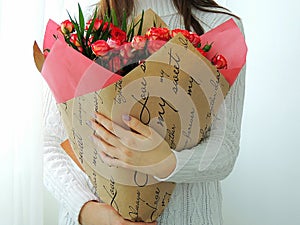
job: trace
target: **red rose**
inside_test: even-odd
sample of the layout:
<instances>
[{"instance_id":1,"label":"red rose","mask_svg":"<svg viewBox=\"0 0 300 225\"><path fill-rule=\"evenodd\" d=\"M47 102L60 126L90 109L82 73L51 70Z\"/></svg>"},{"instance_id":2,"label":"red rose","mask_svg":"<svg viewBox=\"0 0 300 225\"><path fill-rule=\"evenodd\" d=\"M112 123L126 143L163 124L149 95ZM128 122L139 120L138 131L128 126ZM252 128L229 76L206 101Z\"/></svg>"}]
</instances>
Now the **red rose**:
<instances>
[{"instance_id":1,"label":"red rose","mask_svg":"<svg viewBox=\"0 0 300 225\"><path fill-rule=\"evenodd\" d=\"M70 38L70 42L74 44L74 45L78 47L81 46L80 41L79 43L78 35L76 34L71 34Z\"/></svg>"},{"instance_id":2,"label":"red rose","mask_svg":"<svg viewBox=\"0 0 300 225\"><path fill-rule=\"evenodd\" d=\"M113 25L111 32L111 38L116 44L120 46L121 45L126 41L126 32L117 27L114 27Z\"/></svg>"},{"instance_id":3,"label":"red rose","mask_svg":"<svg viewBox=\"0 0 300 225\"><path fill-rule=\"evenodd\" d=\"M200 36L195 33L190 32L188 38L188 40L192 43L194 47L198 47L201 42L201 40Z\"/></svg>"},{"instance_id":4,"label":"red rose","mask_svg":"<svg viewBox=\"0 0 300 225\"><path fill-rule=\"evenodd\" d=\"M147 38L144 36L134 36L132 40L131 45L134 49L139 50L144 48L146 44Z\"/></svg>"},{"instance_id":5,"label":"red rose","mask_svg":"<svg viewBox=\"0 0 300 225\"><path fill-rule=\"evenodd\" d=\"M66 20L62 22L61 25L61 32L64 34L69 34L73 32L74 28L74 26L72 22L68 20Z\"/></svg>"},{"instance_id":6,"label":"red rose","mask_svg":"<svg viewBox=\"0 0 300 225\"><path fill-rule=\"evenodd\" d=\"M217 69L227 69L227 62L226 58L222 55L220 55L216 54L211 60L212 64L215 65Z\"/></svg>"},{"instance_id":7,"label":"red rose","mask_svg":"<svg viewBox=\"0 0 300 225\"><path fill-rule=\"evenodd\" d=\"M168 28L159 28L153 27L149 29L148 30L146 33L146 37L150 40L160 40L167 41L171 38L170 36L170 32Z\"/></svg>"},{"instance_id":8,"label":"red rose","mask_svg":"<svg viewBox=\"0 0 300 225\"><path fill-rule=\"evenodd\" d=\"M92 50L95 55L98 56L102 56L106 55L111 48L110 47L107 43L106 41L102 40L98 40L92 44L91 45Z\"/></svg>"},{"instance_id":9,"label":"red rose","mask_svg":"<svg viewBox=\"0 0 300 225\"><path fill-rule=\"evenodd\" d=\"M178 33L182 33L186 38L188 38L190 34L189 31L181 29L175 29L171 30L171 37L173 37L177 35Z\"/></svg>"},{"instance_id":10,"label":"red rose","mask_svg":"<svg viewBox=\"0 0 300 225\"><path fill-rule=\"evenodd\" d=\"M149 40L147 47L149 53L152 54L159 50L166 42L167 41L159 40Z\"/></svg>"}]
</instances>

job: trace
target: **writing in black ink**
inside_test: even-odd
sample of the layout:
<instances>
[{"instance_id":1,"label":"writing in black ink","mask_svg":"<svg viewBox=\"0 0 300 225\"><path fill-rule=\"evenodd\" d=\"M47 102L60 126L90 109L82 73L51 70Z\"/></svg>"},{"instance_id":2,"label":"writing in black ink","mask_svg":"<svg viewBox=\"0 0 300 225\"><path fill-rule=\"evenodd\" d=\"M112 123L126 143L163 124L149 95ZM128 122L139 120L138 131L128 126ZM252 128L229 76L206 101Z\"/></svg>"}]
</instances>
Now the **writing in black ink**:
<instances>
[{"instance_id":1,"label":"writing in black ink","mask_svg":"<svg viewBox=\"0 0 300 225\"><path fill-rule=\"evenodd\" d=\"M169 79L170 75L166 73L163 69L161 69L160 76L160 82L162 83L163 82L165 77L168 77Z\"/></svg>"},{"instance_id":2,"label":"writing in black ink","mask_svg":"<svg viewBox=\"0 0 300 225\"><path fill-rule=\"evenodd\" d=\"M124 103L126 102L126 98L123 96L122 87L122 80L119 80L115 85L116 95L114 99L115 103L122 104L120 103Z\"/></svg>"},{"instance_id":3,"label":"writing in black ink","mask_svg":"<svg viewBox=\"0 0 300 225\"><path fill-rule=\"evenodd\" d=\"M145 98L141 100L137 99L133 94L132 97L133 98L142 106L139 116L139 119L143 124L148 125L150 121L151 118L150 111L147 106L147 104L149 97L149 92L146 97L145 95Z\"/></svg>"},{"instance_id":4,"label":"writing in black ink","mask_svg":"<svg viewBox=\"0 0 300 225\"><path fill-rule=\"evenodd\" d=\"M167 128L167 133L169 141L170 148L172 149L176 149L175 137L175 133L176 127L174 123L172 127L170 128L172 129Z\"/></svg>"},{"instance_id":5,"label":"writing in black ink","mask_svg":"<svg viewBox=\"0 0 300 225\"><path fill-rule=\"evenodd\" d=\"M220 85L219 86L220 82L220 76L221 76L218 70L218 73L216 77L217 79L217 81L213 80L210 80L210 83L213 87L213 91L214 91L213 95L209 97L209 100L210 110L206 117L206 118L215 117L214 110L215 105L217 97L218 92Z\"/></svg>"},{"instance_id":6,"label":"writing in black ink","mask_svg":"<svg viewBox=\"0 0 300 225\"><path fill-rule=\"evenodd\" d=\"M160 110L158 112L158 119L157 123L163 127L164 127L164 121L165 121L164 117L166 110L165 112L165 107L167 106L172 110L175 112L178 112L178 110L176 109L163 98L161 96L160 98L162 102L159 103Z\"/></svg>"},{"instance_id":7,"label":"writing in black ink","mask_svg":"<svg viewBox=\"0 0 300 225\"><path fill-rule=\"evenodd\" d=\"M194 84L199 85L201 84L199 83L195 80L194 79L194 78L190 76L188 88L188 93L187 91L188 95L192 96L192 91Z\"/></svg>"},{"instance_id":8,"label":"writing in black ink","mask_svg":"<svg viewBox=\"0 0 300 225\"><path fill-rule=\"evenodd\" d=\"M182 132L183 136L186 137L186 141L185 142L184 147L187 147L188 143L190 142L191 138L192 127L195 115L195 110L193 107L192 110L190 113L190 117L187 129L183 131Z\"/></svg>"},{"instance_id":9,"label":"writing in black ink","mask_svg":"<svg viewBox=\"0 0 300 225\"><path fill-rule=\"evenodd\" d=\"M115 182L113 178L113 177L110 178L110 182L109 186L110 184L109 190L104 184L103 187L104 188L106 192L109 196L111 198L110 205L115 207L116 210L119 211L119 209L118 205L116 201L117 194L117 190L115 188Z\"/></svg>"},{"instance_id":10,"label":"writing in black ink","mask_svg":"<svg viewBox=\"0 0 300 225\"><path fill-rule=\"evenodd\" d=\"M174 87L172 89L175 94L177 94L178 90L179 75L180 71L180 62L181 60L177 53L174 53L173 55L172 49L171 47L168 53L169 55L169 65L173 65L174 68L173 73L173 81Z\"/></svg>"},{"instance_id":11,"label":"writing in black ink","mask_svg":"<svg viewBox=\"0 0 300 225\"><path fill-rule=\"evenodd\" d=\"M77 145L79 149L79 157L78 157L80 162L83 163L83 159L84 145L83 139L79 133L76 133L75 129L72 129L72 131L73 137L76 142Z\"/></svg>"},{"instance_id":12,"label":"writing in black ink","mask_svg":"<svg viewBox=\"0 0 300 225\"><path fill-rule=\"evenodd\" d=\"M145 187L148 183L149 178L147 174L143 174L136 171L135 170L134 177L134 183L139 187ZM144 183L143 180L141 183L140 180L144 179Z\"/></svg>"}]
</instances>

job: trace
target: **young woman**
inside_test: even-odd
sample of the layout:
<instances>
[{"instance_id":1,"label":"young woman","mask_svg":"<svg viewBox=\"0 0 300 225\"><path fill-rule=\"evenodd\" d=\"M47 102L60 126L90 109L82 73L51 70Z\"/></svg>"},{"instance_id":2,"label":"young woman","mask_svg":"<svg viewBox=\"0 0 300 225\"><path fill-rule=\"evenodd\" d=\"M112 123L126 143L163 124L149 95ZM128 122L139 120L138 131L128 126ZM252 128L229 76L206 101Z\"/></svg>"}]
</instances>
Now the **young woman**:
<instances>
[{"instance_id":1,"label":"young woman","mask_svg":"<svg viewBox=\"0 0 300 225\"><path fill-rule=\"evenodd\" d=\"M160 181L171 181L177 184L167 207L155 223L137 223L126 221L110 206L101 202L101 196L96 196L94 189L88 178L65 153L59 145L66 139L63 126L53 98L49 91L46 95L46 101L44 113L45 125L44 182L49 191L59 200L61 207L59 218L59 225L79 224L86 225L144 225L148 224L173 225L222 225L222 202L220 181L229 175L232 170L239 152L240 132L244 95L245 68L243 68L239 75L237 80L226 97L224 104L212 126L209 137L199 144L191 149L180 152L171 151L171 156L169 161L163 169L147 171L146 172L153 175ZM229 19L233 18L243 32L241 20L233 15L227 10L219 6L213 0L128 0L124 1L110 0L102 0L99 4L102 13L114 8L120 14L125 8L128 15L136 15L149 8L153 9L171 29L178 28L193 30L200 34L208 31ZM99 152L105 162L114 166L134 167L135 161L134 154L126 154L132 149L120 145L115 134L110 132L109 125L111 121L99 114L93 126L98 136L95 141L99 144ZM130 135L131 142L135 142L140 136L147 136L149 131L141 122L129 116L124 116L124 122L136 131ZM188 152L194 150L194 154L191 158ZM167 147L163 143L162 147Z\"/></svg>"}]
</instances>

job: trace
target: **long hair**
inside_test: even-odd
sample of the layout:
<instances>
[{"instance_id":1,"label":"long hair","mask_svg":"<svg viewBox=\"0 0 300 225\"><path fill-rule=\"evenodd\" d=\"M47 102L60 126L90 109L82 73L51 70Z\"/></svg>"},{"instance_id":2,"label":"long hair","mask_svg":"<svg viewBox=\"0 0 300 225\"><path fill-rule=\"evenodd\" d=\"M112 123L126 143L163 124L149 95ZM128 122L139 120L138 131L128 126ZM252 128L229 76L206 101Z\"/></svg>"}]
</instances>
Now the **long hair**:
<instances>
[{"instance_id":1,"label":"long hair","mask_svg":"<svg viewBox=\"0 0 300 225\"><path fill-rule=\"evenodd\" d=\"M204 30L199 22L192 13L192 9L194 8L201 11L207 12L218 13L222 13L230 15L239 18L233 14L227 9L223 7L218 5L214 0L172 0L179 13L184 19L185 29L190 31L191 27L198 35L204 34ZM103 18L105 14L110 15L111 13L111 9L114 9L117 15L119 23L125 10L127 16L131 15L133 11L134 7L134 0L101 0L98 4L98 17ZM221 11L216 10L217 8L222 9L226 9Z\"/></svg>"}]
</instances>

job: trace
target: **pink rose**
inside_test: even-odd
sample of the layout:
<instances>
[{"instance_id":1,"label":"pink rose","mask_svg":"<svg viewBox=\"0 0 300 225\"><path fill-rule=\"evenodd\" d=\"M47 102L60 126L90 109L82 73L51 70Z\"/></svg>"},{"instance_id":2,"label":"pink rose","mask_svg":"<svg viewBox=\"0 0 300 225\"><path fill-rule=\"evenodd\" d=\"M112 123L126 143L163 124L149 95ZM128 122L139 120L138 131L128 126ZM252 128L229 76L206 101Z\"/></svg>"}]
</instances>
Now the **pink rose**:
<instances>
[{"instance_id":1,"label":"pink rose","mask_svg":"<svg viewBox=\"0 0 300 225\"><path fill-rule=\"evenodd\" d=\"M148 43L147 48L149 53L152 54L159 50L166 42L167 41L159 40L150 40Z\"/></svg>"},{"instance_id":2,"label":"pink rose","mask_svg":"<svg viewBox=\"0 0 300 225\"><path fill-rule=\"evenodd\" d=\"M124 58L132 58L133 56L131 43L125 43L121 46L120 46L119 50L120 52L120 56Z\"/></svg>"},{"instance_id":3,"label":"pink rose","mask_svg":"<svg viewBox=\"0 0 300 225\"><path fill-rule=\"evenodd\" d=\"M139 50L144 48L146 44L147 38L144 36L134 36L132 40L131 45L134 49Z\"/></svg>"},{"instance_id":4,"label":"pink rose","mask_svg":"<svg viewBox=\"0 0 300 225\"><path fill-rule=\"evenodd\" d=\"M107 43L110 47L111 48L118 48L120 45L121 47L121 45L120 41L112 39L113 38L108 38L106 42L107 42Z\"/></svg>"}]
</instances>

